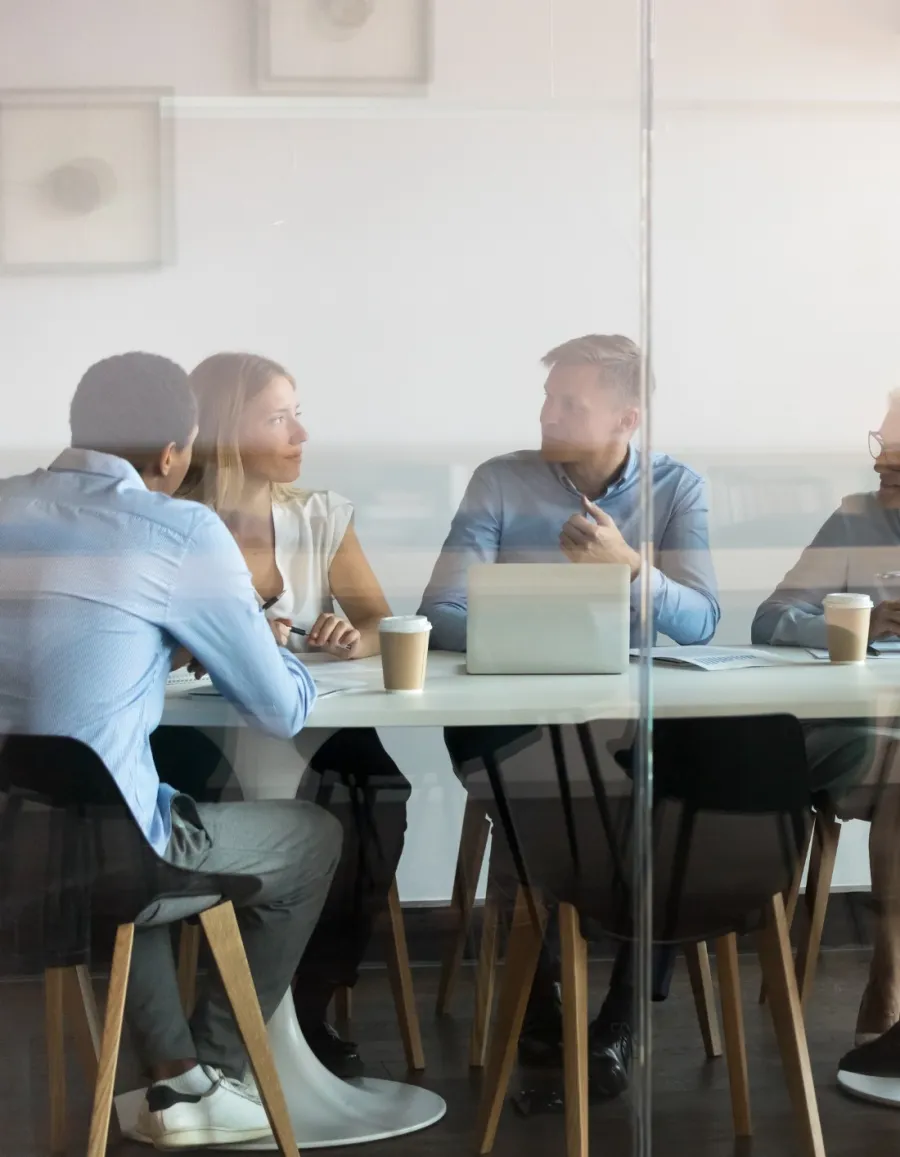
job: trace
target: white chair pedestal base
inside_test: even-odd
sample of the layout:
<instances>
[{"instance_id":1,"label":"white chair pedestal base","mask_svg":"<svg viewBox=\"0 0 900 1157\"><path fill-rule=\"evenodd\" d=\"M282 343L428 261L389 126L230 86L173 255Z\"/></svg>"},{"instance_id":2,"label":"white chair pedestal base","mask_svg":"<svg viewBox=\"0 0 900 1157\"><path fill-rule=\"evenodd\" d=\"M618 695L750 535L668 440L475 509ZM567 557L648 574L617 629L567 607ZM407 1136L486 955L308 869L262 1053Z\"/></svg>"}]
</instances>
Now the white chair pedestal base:
<instances>
[{"instance_id":1,"label":"white chair pedestal base","mask_svg":"<svg viewBox=\"0 0 900 1157\"><path fill-rule=\"evenodd\" d=\"M294 1010L292 997L288 994L269 1024L269 1038L293 1123L299 1150L366 1143L419 1131L441 1120L446 1112L446 1104L437 1094L413 1085L377 1079L362 1079L349 1082L338 1079L320 1064L303 1038ZM145 1091L141 1089L116 1097L116 1108L122 1133L137 1140L133 1132ZM223 1147L232 1150L276 1150L277 1144L273 1140Z\"/></svg>"}]
</instances>

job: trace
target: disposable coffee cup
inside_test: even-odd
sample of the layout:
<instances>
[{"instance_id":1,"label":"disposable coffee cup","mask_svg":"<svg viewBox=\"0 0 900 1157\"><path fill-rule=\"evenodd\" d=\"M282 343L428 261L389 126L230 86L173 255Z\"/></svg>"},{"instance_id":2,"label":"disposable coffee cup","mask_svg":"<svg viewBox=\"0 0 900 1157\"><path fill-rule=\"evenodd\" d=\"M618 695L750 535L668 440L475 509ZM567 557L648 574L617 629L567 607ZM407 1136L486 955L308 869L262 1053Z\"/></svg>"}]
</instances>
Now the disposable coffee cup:
<instances>
[{"instance_id":1,"label":"disposable coffee cup","mask_svg":"<svg viewBox=\"0 0 900 1157\"><path fill-rule=\"evenodd\" d=\"M826 596L823 602L827 633L829 657L832 663L863 663L867 653L872 601L868 594L834 593Z\"/></svg>"},{"instance_id":2,"label":"disposable coffee cup","mask_svg":"<svg viewBox=\"0 0 900 1157\"><path fill-rule=\"evenodd\" d=\"M900 600L900 572L894 571L876 575L876 585L878 602L894 602Z\"/></svg>"},{"instance_id":3,"label":"disposable coffee cup","mask_svg":"<svg viewBox=\"0 0 900 1157\"><path fill-rule=\"evenodd\" d=\"M424 685L430 636L432 625L426 616L411 615L389 617L381 620L379 628L384 688L387 693L417 694L422 692Z\"/></svg>"}]
</instances>

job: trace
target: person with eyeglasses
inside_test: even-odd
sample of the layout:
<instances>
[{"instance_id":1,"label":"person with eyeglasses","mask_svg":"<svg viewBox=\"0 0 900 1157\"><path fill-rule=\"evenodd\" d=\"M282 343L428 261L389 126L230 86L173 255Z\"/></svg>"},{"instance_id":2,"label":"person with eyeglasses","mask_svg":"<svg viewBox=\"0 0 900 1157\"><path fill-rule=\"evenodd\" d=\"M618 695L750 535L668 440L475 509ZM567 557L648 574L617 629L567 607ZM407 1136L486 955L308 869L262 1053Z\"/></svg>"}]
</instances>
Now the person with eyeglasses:
<instances>
[{"instance_id":1,"label":"person with eyeglasses","mask_svg":"<svg viewBox=\"0 0 900 1157\"><path fill-rule=\"evenodd\" d=\"M857 1019L855 1048L840 1059L838 1081L848 1092L900 1106L900 857L897 853L900 813L900 764L885 736L895 720L838 719L804 724L812 793L826 795L842 819L856 818L871 821L869 842L873 901L877 915L872 962ZM821 648L828 647L823 601L830 592L852 592L871 596L870 642L900 638L900 391L893 392L881 428L869 432L869 446L878 480L878 489L845 497L770 597L758 609L752 627L752 643Z\"/></svg>"}]
</instances>

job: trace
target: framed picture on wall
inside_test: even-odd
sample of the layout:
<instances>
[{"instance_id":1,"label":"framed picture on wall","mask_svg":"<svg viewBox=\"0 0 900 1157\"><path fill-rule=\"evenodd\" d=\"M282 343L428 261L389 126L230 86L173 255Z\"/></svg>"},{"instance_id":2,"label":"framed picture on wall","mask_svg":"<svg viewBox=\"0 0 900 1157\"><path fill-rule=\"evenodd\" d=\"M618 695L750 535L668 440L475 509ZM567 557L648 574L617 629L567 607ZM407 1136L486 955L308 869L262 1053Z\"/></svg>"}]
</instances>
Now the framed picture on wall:
<instances>
[{"instance_id":1,"label":"framed picture on wall","mask_svg":"<svg viewBox=\"0 0 900 1157\"><path fill-rule=\"evenodd\" d=\"M316 95L410 95L423 92L431 77L432 0L257 0L258 87L267 91Z\"/></svg>"},{"instance_id":2,"label":"framed picture on wall","mask_svg":"<svg viewBox=\"0 0 900 1157\"><path fill-rule=\"evenodd\" d=\"M103 272L149 269L170 262L174 258L172 120L163 116L163 100L169 91L94 90L0 91L0 272L21 274Z\"/></svg>"}]
</instances>

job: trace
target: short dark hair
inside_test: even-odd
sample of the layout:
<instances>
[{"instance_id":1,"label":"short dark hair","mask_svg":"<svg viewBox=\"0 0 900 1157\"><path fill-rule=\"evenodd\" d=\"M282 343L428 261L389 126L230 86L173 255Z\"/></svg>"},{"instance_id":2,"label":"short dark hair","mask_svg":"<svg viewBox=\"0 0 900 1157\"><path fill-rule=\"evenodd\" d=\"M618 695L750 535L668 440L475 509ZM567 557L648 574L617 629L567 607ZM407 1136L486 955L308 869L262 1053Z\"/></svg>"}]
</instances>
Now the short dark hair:
<instances>
[{"instance_id":1,"label":"short dark hair","mask_svg":"<svg viewBox=\"0 0 900 1157\"><path fill-rule=\"evenodd\" d=\"M162 356L140 352L131 352L104 359L91 366L81 379L71 403L70 422L73 447L116 454L142 469L148 459L172 443L180 450L187 444L197 422L197 407L187 374L182 367Z\"/></svg>"}]
</instances>

